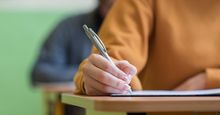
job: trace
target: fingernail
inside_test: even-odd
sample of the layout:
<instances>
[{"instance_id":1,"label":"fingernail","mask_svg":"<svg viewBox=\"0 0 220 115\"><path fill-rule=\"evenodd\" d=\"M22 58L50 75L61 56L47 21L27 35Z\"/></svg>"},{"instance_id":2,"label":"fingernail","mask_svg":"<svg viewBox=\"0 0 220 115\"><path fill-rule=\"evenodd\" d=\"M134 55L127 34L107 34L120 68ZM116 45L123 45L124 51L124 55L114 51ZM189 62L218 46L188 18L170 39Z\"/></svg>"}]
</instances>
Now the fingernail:
<instances>
[{"instance_id":1,"label":"fingernail","mask_svg":"<svg viewBox=\"0 0 220 115\"><path fill-rule=\"evenodd\" d=\"M127 92L129 90L131 90L131 86L127 84L128 88Z\"/></svg>"},{"instance_id":2,"label":"fingernail","mask_svg":"<svg viewBox=\"0 0 220 115\"><path fill-rule=\"evenodd\" d=\"M127 75L126 78L126 83L129 84L130 84L132 78L131 75Z\"/></svg>"},{"instance_id":3,"label":"fingernail","mask_svg":"<svg viewBox=\"0 0 220 115\"><path fill-rule=\"evenodd\" d=\"M126 74L129 75L133 75L137 72L135 70L128 68L126 68L125 71Z\"/></svg>"},{"instance_id":4,"label":"fingernail","mask_svg":"<svg viewBox=\"0 0 220 115\"><path fill-rule=\"evenodd\" d=\"M127 86L125 86L126 82L122 81L122 83L121 81L118 87L120 90L121 90L125 89L123 88Z\"/></svg>"},{"instance_id":5,"label":"fingernail","mask_svg":"<svg viewBox=\"0 0 220 115\"><path fill-rule=\"evenodd\" d=\"M136 72L135 71L131 71L130 70L129 75L135 75Z\"/></svg>"},{"instance_id":6,"label":"fingernail","mask_svg":"<svg viewBox=\"0 0 220 115\"><path fill-rule=\"evenodd\" d=\"M127 90L126 91L130 88L128 84L124 84L123 90Z\"/></svg>"},{"instance_id":7,"label":"fingernail","mask_svg":"<svg viewBox=\"0 0 220 115\"><path fill-rule=\"evenodd\" d=\"M128 76L129 83L130 83L132 78L130 74Z\"/></svg>"},{"instance_id":8,"label":"fingernail","mask_svg":"<svg viewBox=\"0 0 220 115\"><path fill-rule=\"evenodd\" d=\"M126 83L129 84L130 83L130 79L127 77L126 78Z\"/></svg>"}]
</instances>

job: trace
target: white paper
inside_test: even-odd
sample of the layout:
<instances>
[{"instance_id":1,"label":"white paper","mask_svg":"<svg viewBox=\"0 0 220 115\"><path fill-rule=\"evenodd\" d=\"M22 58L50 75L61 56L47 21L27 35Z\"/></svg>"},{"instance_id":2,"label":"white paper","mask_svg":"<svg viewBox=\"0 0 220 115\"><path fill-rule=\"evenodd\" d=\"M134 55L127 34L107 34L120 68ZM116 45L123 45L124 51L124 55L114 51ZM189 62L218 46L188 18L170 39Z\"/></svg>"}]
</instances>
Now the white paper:
<instances>
[{"instance_id":1,"label":"white paper","mask_svg":"<svg viewBox=\"0 0 220 115\"><path fill-rule=\"evenodd\" d=\"M179 91L163 90L149 90L137 91L133 91L132 94L112 94L112 96L144 96L142 97L147 96L220 96L220 89L210 89L206 90L201 90L185 91Z\"/></svg>"}]
</instances>

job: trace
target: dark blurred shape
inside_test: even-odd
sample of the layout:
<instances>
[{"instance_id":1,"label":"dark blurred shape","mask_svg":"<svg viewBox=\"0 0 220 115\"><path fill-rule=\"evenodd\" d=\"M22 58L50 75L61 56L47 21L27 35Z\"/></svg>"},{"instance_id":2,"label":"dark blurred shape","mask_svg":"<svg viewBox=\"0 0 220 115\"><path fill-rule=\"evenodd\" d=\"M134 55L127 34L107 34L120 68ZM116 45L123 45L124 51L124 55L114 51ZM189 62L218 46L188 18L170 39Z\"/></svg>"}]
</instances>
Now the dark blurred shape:
<instances>
[{"instance_id":1,"label":"dark blurred shape","mask_svg":"<svg viewBox=\"0 0 220 115\"><path fill-rule=\"evenodd\" d=\"M83 24L87 24L89 27L93 28L94 31L97 32L103 20L104 15L105 16L115 0L98 0L100 1L97 9L92 12L76 16L72 16L60 22L57 27L53 30L43 45L37 61L34 66L32 73L32 81L33 85L37 85L39 83L63 82L68 82L73 80L73 77L78 68L78 67L82 60L84 60L90 53L92 45L88 39L87 39L82 27Z\"/></svg>"},{"instance_id":2,"label":"dark blurred shape","mask_svg":"<svg viewBox=\"0 0 220 115\"><path fill-rule=\"evenodd\" d=\"M102 17L99 14L98 10L93 11L95 12L70 17L61 22L58 25L49 36L46 40L42 47L39 57L34 67L32 74L32 82L35 86L39 83L64 82L69 82L73 80L73 77L78 68L78 67L82 60L86 58L90 53L92 45L88 39L87 39L83 30L82 31L82 26L83 24L87 24L89 25L97 32L100 25L102 21Z\"/></svg>"}]
</instances>

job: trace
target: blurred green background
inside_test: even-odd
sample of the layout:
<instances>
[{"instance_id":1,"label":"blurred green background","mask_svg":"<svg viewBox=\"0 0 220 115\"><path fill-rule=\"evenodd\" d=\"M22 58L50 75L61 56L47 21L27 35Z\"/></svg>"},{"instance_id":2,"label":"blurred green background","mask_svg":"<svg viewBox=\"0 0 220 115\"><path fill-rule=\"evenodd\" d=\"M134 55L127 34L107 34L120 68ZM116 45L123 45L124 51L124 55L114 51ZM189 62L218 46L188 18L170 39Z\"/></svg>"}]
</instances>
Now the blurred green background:
<instances>
[{"instance_id":1,"label":"blurred green background","mask_svg":"<svg viewBox=\"0 0 220 115\"><path fill-rule=\"evenodd\" d=\"M40 91L32 88L30 82L30 71L33 63L38 53L38 50L42 42L48 33L55 25L59 20L63 18L66 13L62 12L58 13L59 12L24 12L0 11L0 40L1 38L0 45L0 58L1 56L0 63L1 68L0 70L1 75L0 79L1 83L0 84L1 92L0 111L0 115L15 115L13 114L22 115L43 115L43 106L42 95Z\"/></svg>"},{"instance_id":2,"label":"blurred green background","mask_svg":"<svg viewBox=\"0 0 220 115\"><path fill-rule=\"evenodd\" d=\"M63 11L56 10L42 11L35 10L31 11L27 10L10 10L0 9L0 115L40 115L44 114L44 106L42 98L42 93L40 89L35 89L31 86L30 79L30 71L38 53L40 47L45 38L58 22L67 16L71 14L77 14L81 12L81 10L68 11L62 10Z\"/></svg>"}]
</instances>

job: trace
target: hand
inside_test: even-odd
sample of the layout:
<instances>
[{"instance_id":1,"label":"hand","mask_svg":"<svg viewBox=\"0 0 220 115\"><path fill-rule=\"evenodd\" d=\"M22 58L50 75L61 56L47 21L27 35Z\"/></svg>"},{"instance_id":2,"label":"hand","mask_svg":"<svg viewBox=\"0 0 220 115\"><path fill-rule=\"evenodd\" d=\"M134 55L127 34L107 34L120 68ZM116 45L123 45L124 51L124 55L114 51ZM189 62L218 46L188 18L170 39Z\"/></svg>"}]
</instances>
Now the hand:
<instances>
[{"instance_id":1,"label":"hand","mask_svg":"<svg viewBox=\"0 0 220 115\"><path fill-rule=\"evenodd\" d=\"M205 76L206 78L205 73L200 73L190 78L186 81L184 82L176 88L174 89L177 90L198 90L205 89L205 87L206 81Z\"/></svg>"},{"instance_id":2,"label":"hand","mask_svg":"<svg viewBox=\"0 0 220 115\"><path fill-rule=\"evenodd\" d=\"M106 95L114 93L127 93L127 92L130 87L129 85L131 77L135 75L137 70L136 69L135 67L126 61L119 61L114 64L118 67L113 66L109 61L100 55L96 54L92 54L87 58L87 62L83 67L84 83L84 87L87 95Z\"/></svg>"}]
</instances>

